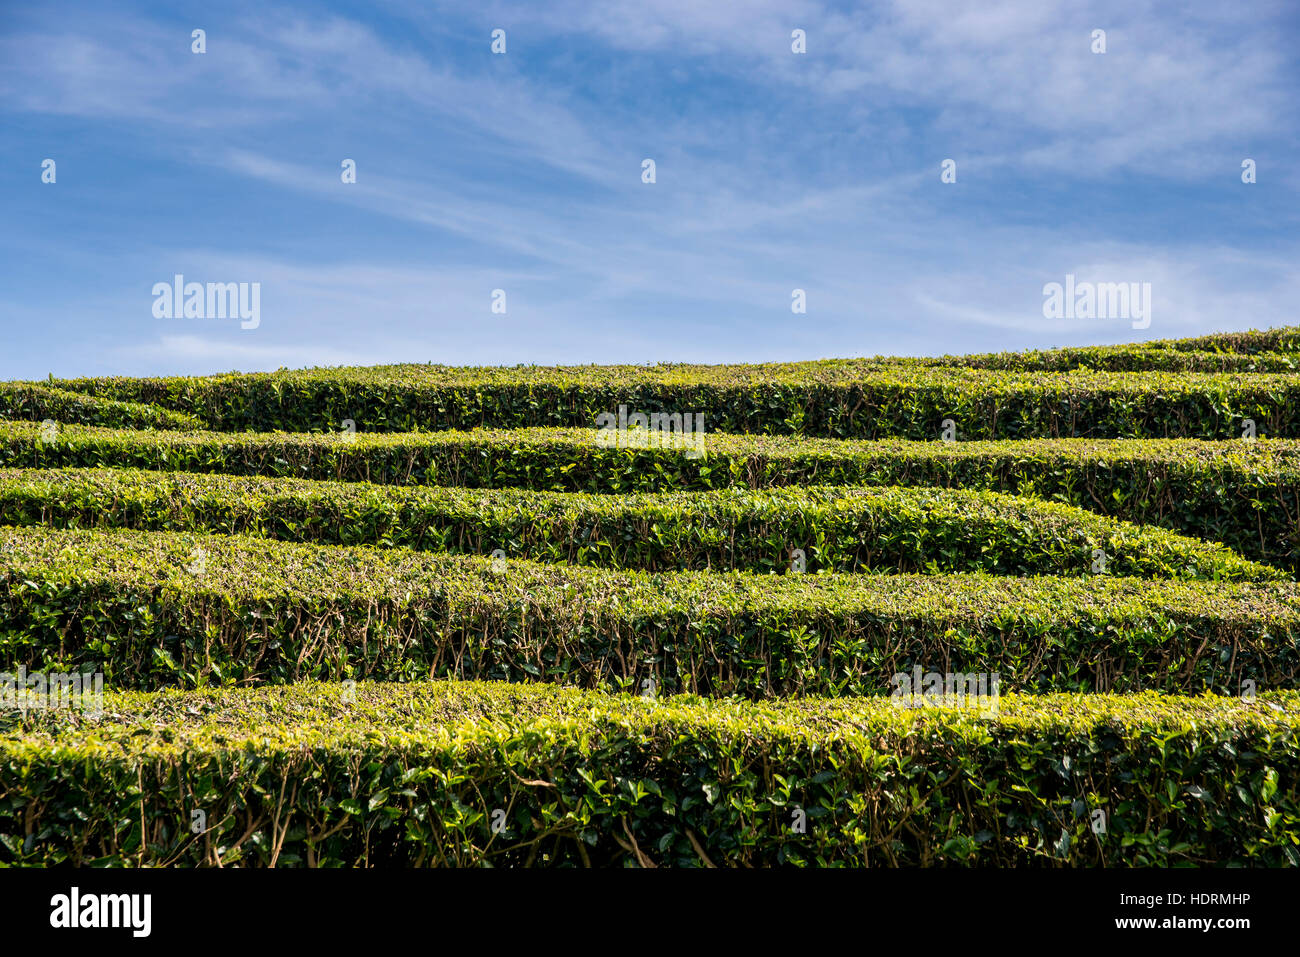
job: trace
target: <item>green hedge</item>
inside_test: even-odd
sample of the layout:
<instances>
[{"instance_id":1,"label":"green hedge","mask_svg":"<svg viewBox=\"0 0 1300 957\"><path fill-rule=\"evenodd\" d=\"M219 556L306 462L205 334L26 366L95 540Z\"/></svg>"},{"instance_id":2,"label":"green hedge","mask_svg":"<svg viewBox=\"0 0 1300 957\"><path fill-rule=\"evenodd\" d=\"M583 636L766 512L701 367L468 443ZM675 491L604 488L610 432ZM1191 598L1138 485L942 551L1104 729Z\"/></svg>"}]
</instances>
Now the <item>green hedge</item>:
<instances>
[{"instance_id":1,"label":"green hedge","mask_svg":"<svg viewBox=\"0 0 1300 957\"><path fill-rule=\"evenodd\" d=\"M1062 371L1074 369L1091 369L1107 371L1294 372L1300 367L1300 326L1288 326L1268 330L1215 334L1199 337L1102 346L1074 347L914 359L897 359L889 361L933 366L998 369L1013 371Z\"/></svg>"},{"instance_id":2,"label":"green hedge","mask_svg":"<svg viewBox=\"0 0 1300 957\"><path fill-rule=\"evenodd\" d=\"M203 427L201 421L194 416L146 404L122 401L31 383L0 382L0 419L41 421L52 420L57 427L69 423L110 427L165 429L195 429Z\"/></svg>"},{"instance_id":3,"label":"green hedge","mask_svg":"<svg viewBox=\"0 0 1300 957\"><path fill-rule=\"evenodd\" d=\"M1300 438L1300 376L1276 374L1069 371L1029 372L930 367L913 363L882 364L881 360L822 360L817 362L723 366L617 366L470 368L413 365L306 370L190 378L56 380L61 387L117 399L147 402L193 414L217 430L333 431L350 418L361 431L415 431L493 427L569 426L595 428L598 416L625 404L629 412L704 414L706 431L856 438L939 439L946 419L954 421L960 438L981 439L1052 437L1179 437L1217 439L1241 436L1244 418L1254 420L1259 435Z\"/></svg>"},{"instance_id":4,"label":"green hedge","mask_svg":"<svg viewBox=\"0 0 1300 957\"><path fill-rule=\"evenodd\" d=\"M709 435L704 457L692 459L675 450L600 447L592 430L530 430L356 435L351 437L299 434L141 433L90 428L63 428L53 443L42 443L38 426L0 422L0 467L117 467L295 477L360 482L620 493L802 485L893 485L986 489L1059 501L1142 525L1154 525L1228 546L1251 559L1300 571L1300 442L1282 439L1250 442L1043 440L1028 442L858 442L780 437Z\"/></svg>"},{"instance_id":5,"label":"green hedge","mask_svg":"<svg viewBox=\"0 0 1300 957\"><path fill-rule=\"evenodd\" d=\"M947 356L939 358L910 360L922 366L991 369L1014 371L1067 371L1077 369L1138 372L1144 371L1218 373L1225 372L1252 373L1292 373L1300 371L1300 352L1265 352L1251 353L1192 351L1123 346L1066 348L1038 351L994 353L969 356Z\"/></svg>"},{"instance_id":6,"label":"green hedge","mask_svg":"<svg viewBox=\"0 0 1300 957\"><path fill-rule=\"evenodd\" d=\"M1202 336L1168 340L1154 340L1143 344L1147 349L1160 350L1206 351L1224 353L1256 354L1267 352L1300 352L1300 325L1291 325L1262 330L1253 330L1210 334Z\"/></svg>"},{"instance_id":7,"label":"green hedge","mask_svg":"<svg viewBox=\"0 0 1300 957\"><path fill-rule=\"evenodd\" d=\"M510 555L547 562L660 571L730 568L761 572L782 571L797 563L800 571L986 572L995 574L1080 576L1098 571L1119 576L1209 578L1240 581L1284 579L1287 573L1245 560L1223 546L1107 518L1070 506L985 492L923 488L800 488L624 495L445 488L401 488L363 484L105 469L101 470L0 470L0 523L248 534L288 541L351 545L366 544L485 555L500 547Z\"/></svg>"},{"instance_id":8,"label":"green hedge","mask_svg":"<svg viewBox=\"0 0 1300 957\"><path fill-rule=\"evenodd\" d=\"M1084 579L971 575L754 575L736 572L627 572L364 547L313 546L234 536L112 530L66 531L37 528L0 528L0 666L64 672L101 667L111 685L147 690L172 684L281 682L313 678L368 677L389 680L442 677L553 681L590 687L636 688L649 679L668 691L755 696L872 693L888 690L890 677L918 665L935 671L999 673L1005 690L1089 690L1240 691L1246 679L1262 688L1291 688L1300 672L1300 587L1292 583L1253 584L1100 577Z\"/></svg>"},{"instance_id":9,"label":"green hedge","mask_svg":"<svg viewBox=\"0 0 1300 957\"><path fill-rule=\"evenodd\" d=\"M553 687L433 682L403 685L306 683L285 688L160 695L110 694L100 719L68 711L0 712L0 863L12 865L540 866L991 865L1063 866L1300 865L1300 696L1293 692L1242 699L1090 696L1003 697L992 719L958 708L898 708L887 698L764 703L604 696Z\"/></svg>"}]
</instances>

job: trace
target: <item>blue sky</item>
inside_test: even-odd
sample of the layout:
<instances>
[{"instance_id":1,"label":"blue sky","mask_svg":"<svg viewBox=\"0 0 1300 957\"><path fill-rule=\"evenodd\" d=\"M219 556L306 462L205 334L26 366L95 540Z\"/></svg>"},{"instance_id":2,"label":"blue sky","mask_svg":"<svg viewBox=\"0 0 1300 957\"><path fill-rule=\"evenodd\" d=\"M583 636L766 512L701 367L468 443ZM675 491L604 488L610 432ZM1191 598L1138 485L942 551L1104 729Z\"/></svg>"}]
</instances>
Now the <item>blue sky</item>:
<instances>
[{"instance_id":1,"label":"blue sky","mask_svg":"<svg viewBox=\"0 0 1300 957\"><path fill-rule=\"evenodd\" d=\"M0 19L0 376L191 373L402 361L478 364L784 360L878 354L939 354L1172 337L1293 323L1300 294L1300 177L1297 173L1300 7L1293 3L965 3L830 4L818 2L392 3L9 3ZM1042 286L1070 274L1087 281L1152 283L1152 326L1138 332L1124 319L1044 319ZM261 283L261 322L154 317L152 287L179 273L194 281ZM492 289L506 290L507 314L490 312ZM794 288L806 290L807 314L791 313ZM1241 183L1244 158L1257 161L1257 183ZM807 54L791 53L793 29L806 31ZM356 160L357 182L340 181L342 159ZM492 54L491 32L506 30L506 54ZM956 160L957 182L941 183L941 162ZM206 53L191 52L191 30L206 31ZM642 159L656 160L656 183L642 183ZM44 159L56 160L56 183L41 183ZM1106 30L1106 53L1091 52L1093 30Z\"/></svg>"}]
</instances>

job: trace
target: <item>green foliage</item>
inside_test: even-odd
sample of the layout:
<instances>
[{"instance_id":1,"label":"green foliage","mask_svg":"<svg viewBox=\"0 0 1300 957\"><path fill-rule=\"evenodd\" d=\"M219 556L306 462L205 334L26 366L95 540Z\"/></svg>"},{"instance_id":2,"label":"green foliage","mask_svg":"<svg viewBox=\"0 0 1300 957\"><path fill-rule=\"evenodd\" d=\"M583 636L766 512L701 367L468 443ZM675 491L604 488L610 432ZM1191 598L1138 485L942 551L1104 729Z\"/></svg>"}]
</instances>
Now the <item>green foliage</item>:
<instances>
[{"instance_id":1,"label":"green foliage","mask_svg":"<svg viewBox=\"0 0 1300 957\"><path fill-rule=\"evenodd\" d=\"M310 678L408 680L423 676L557 682L592 687L637 688L648 678L667 691L759 697L801 694L871 694L889 690L892 676L918 665L928 670L997 673L1008 690L1137 690L1240 692L1246 679L1263 688L1293 688L1300 663L1300 587L1292 583L1253 584L1203 581L967 575L757 575L738 572L633 572L426 553L406 549L302 545L241 536L113 530L62 530L0 527L0 661L34 671L103 671L110 686L149 689L172 685L284 682Z\"/></svg>"},{"instance_id":2,"label":"green foliage","mask_svg":"<svg viewBox=\"0 0 1300 957\"><path fill-rule=\"evenodd\" d=\"M33 383L0 382L0 420L52 420L59 426L67 423L113 427L159 429L196 429L201 427L201 421L194 416L150 405L85 394Z\"/></svg>"},{"instance_id":3,"label":"green foliage","mask_svg":"<svg viewBox=\"0 0 1300 957\"><path fill-rule=\"evenodd\" d=\"M1300 438L1300 375L1270 373L1090 370L1026 371L931 366L922 362L857 359L780 364L464 368L424 365L323 369L183 378L55 380L58 386L87 394L159 405L198 416L211 428L226 431L334 431L348 418L364 431L397 432L477 428L596 427L598 416L624 405L639 413L704 413L706 431L760 434L798 434L833 438L934 440L940 436L943 419L952 419L965 439L1024 439L1041 437L1230 438L1241 436L1243 419L1254 420L1259 435Z\"/></svg>"},{"instance_id":4,"label":"green foliage","mask_svg":"<svg viewBox=\"0 0 1300 957\"><path fill-rule=\"evenodd\" d=\"M895 361L919 363L923 365L1021 371L1062 371L1074 369L1109 371L1269 372L1290 373L1300 368L1300 325L1262 331L1227 333L1177 340L1157 340L1131 344L1053 349Z\"/></svg>"},{"instance_id":5,"label":"green foliage","mask_svg":"<svg viewBox=\"0 0 1300 957\"><path fill-rule=\"evenodd\" d=\"M0 707L0 865L1116 866L1300 865L1300 584L1300 394L1300 326L1179 340L965 357L853 359L781 364L470 368L415 365L156 379L107 378L0 384L0 672L104 672L104 712ZM602 445L596 417L623 405L631 412L704 413L703 451ZM885 695L915 670L987 680L975 707L902 707ZM960 442L936 441L950 418Z\"/></svg>"},{"instance_id":6,"label":"green foliage","mask_svg":"<svg viewBox=\"0 0 1300 957\"><path fill-rule=\"evenodd\" d=\"M1300 371L1300 352L1261 352L1256 354L1142 349L1122 346L1068 348L1035 352L1014 352L914 360L916 364L932 367L973 368L1024 372L1086 370L1116 372L1158 371L1162 372L1239 373L1292 373Z\"/></svg>"},{"instance_id":7,"label":"green foliage","mask_svg":"<svg viewBox=\"0 0 1300 957\"><path fill-rule=\"evenodd\" d=\"M1300 371L1300 352L1243 354L1233 353L1142 350L1128 350L1124 347L1081 347L1038 352L1019 352L916 360L920 365L938 367L958 367L1022 371L1065 371L1080 369L1100 371L1131 372L1146 371L1177 372L1292 373Z\"/></svg>"},{"instance_id":8,"label":"green foliage","mask_svg":"<svg viewBox=\"0 0 1300 957\"><path fill-rule=\"evenodd\" d=\"M1223 544L1251 559L1300 572L1300 442L1289 440L1232 441L1162 440L1113 441L1072 439L989 442L864 442L758 436L708 435L704 457L692 459L677 450L602 448L590 429L453 432L422 434L356 434L350 442L337 435L295 434L148 433L67 427L51 443L42 442L38 425L0 422L0 468L115 467L276 476L369 483L623 493L818 485L923 486L996 491L1045 499Z\"/></svg>"},{"instance_id":9,"label":"green foliage","mask_svg":"<svg viewBox=\"0 0 1300 957\"><path fill-rule=\"evenodd\" d=\"M1264 580L1284 579L1285 572L1244 560L1225 547L1099 516L1075 507L994 493L947 489L825 487L618 495L448 488L406 488L365 484L112 469L0 470L0 524L102 527L245 534L317 544L374 545L486 555L500 547L512 556L559 563L648 570L731 569L770 573L791 567L793 549L802 550L801 571L989 572L994 574L1083 576L1094 571L1094 556L1104 553L1104 565L1095 571L1118 576Z\"/></svg>"},{"instance_id":10,"label":"green foliage","mask_svg":"<svg viewBox=\"0 0 1300 957\"><path fill-rule=\"evenodd\" d=\"M1003 697L993 718L956 708L899 709L887 698L774 702L607 696L550 686L423 682L405 685L304 683L284 688L106 696L103 716L48 711L0 717L0 863L96 865L393 866L838 866L891 865L1080 866L1295 865L1300 821L1300 695L1292 691L1253 698L1069 695ZM1103 811L1105 827L1093 829L1094 812Z\"/></svg>"}]
</instances>

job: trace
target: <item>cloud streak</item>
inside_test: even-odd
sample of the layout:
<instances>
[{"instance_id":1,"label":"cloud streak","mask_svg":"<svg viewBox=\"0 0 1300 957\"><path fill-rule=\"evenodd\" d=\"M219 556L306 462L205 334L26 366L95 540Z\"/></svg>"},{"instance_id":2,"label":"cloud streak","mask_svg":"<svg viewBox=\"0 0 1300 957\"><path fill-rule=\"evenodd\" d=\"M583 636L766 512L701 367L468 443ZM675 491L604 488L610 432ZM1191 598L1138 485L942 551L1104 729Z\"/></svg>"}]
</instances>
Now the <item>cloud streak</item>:
<instances>
[{"instance_id":1,"label":"cloud streak","mask_svg":"<svg viewBox=\"0 0 1300 957\"><path fill-rule=\"evenodd\" d=\"M1171 336L1286 322L1297 286L1296 183L1282 158L1295 150L1295 70L1285 52L1296 35L1281 6L1261 6L1251 18L1226 18L1207 2L1174 11L1152 4L1045 4L1019 0L967 8L929 1L846 7L807 0L726 5L616 1L605 5L492 3L468 13L456 5L389 4L375 17L289 6L175 14L163 7L111 22L79 2L20 12L0 46L0 110L17 132L0 149L14 175L0 194L16 225L0 243L15 280L4 295L13 316L57 315L57 322L21 323L1 368L9 375L111 371L211 371L218 368L427 359L450 362L732 360L1003 349L1134 338L1124 325L1050 323L1041 316L1041 286L1071 272L1110 281L1152 281L1157 310L1149 336ZM178 272L213 281L262 281L264 322L255 334L153 323L141 290ZM57 153L61 180L44 192L25 171ZM1237 166L1247 154L1260 159L1260 184L1241 185ZM189 21L207 24L208 54L189 53ZM492 288L507 289L510 313L493 321L487 306ZM493 26L508 28L509 54L494 58L487 47ZM809 54L789 52L792 27L808 30ZM791 289L807 290L809 315L790 313ZM1089 53L1090 31L1107 29L1107 54ZM956 159L958 183L940 184L939 162ZM357 160L357 183L339 181L342 158ZM657 183L640 182L642 158L657 160Z\"/></svg>"}]
</instances>

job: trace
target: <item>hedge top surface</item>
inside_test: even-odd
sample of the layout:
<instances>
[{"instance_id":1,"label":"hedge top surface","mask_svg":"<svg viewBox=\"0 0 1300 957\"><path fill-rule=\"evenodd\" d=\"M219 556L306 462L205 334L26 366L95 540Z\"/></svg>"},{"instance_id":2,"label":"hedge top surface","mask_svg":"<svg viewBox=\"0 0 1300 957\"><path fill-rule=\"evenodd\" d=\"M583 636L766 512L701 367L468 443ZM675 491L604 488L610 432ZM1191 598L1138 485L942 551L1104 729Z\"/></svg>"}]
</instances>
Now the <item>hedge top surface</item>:
<instances>
[{"instance_id":1,"label":"hedge top surface","mask_svg":"<svg viewBox=\"0 0 1300 957\"><path fill-rule=\"evenodd\" d=\"M92 495L119 503L124 499L181 505L208 497L251 512L280 499L359 512L369 507L405 508L416 511L438 511L453 515L480 515L501 511L576 522L636 515L652 520L684 515L730 523L740 520L771 521L811 509L848 517L869 509L898 509L924 511L939 517L963 516L971 520L1032 523L1048 534L1150 534L1165 542L1218 551L1222 546L1115 519L1068 504L986 490L913 486L787 486L757 490L742 486L703 491L596 493L427 486L409 487L361 482L112 468L0 469L0 494L42 497L62 491Z\"/></svg>"},{"instance_id":2,"label":"hedge top surface","mask_svg":"<svg viewBox=\"0 0 1300 957\"><path fill-rule=\"evenodd\" d=\"M736 616L817 612L838 617L859 614L944 622L1032 617L1045 627L1091 615L1111 619L1157 615L1170 618L1202 616L1225 621L1294 623L1300 615L1300 586L1292 582L1240 583L1110 577L878 574L765 575L740 572L648 572L544 564L510 558L503 573L490 559L364 546L318 546L226 535L118 530L57 530L40 527L0 527L0 583L47 582L58 586L75 582L102 582L127 595L167 588L181 601L198 594L221 594L238 603L271 610L314 600L400 604L436 596L453 606L494 604L520 609L550 606L592 619L601 614L624 618L715 615ZM201 555L202 575L192 571Z\"/></svg>"},{"instance_id":3,"label":"hedge top surface","mask_svg":"<svg viewBox=\"0 0 1300 957\"><path fill-rule=\"evenodd\" d=\"M1089 369L1105 371L1159 371L1263 373L1288 373L1300 371L1300 352L1280 352L1268 351L1252 353L1199 351L1111 346L1093 346L1039 351L994 353L908 360L900 360L901 364L913 363L924 366L953 368L992 369L1011 371L1066 371L1074 369Z\"/></svg>"},{"instance_id":4,"label":"hedge top surface","mask_svg":"<svg viewBox=\"0 0 1300 957\"><path fill-rule=\"evenodd\" d=\"M1276 350L1283 351L1300 351L1300 325L1289 325L1262 330L1253 330L1209 334L1200 336L1177 339L1153 340L1139 344L1144 348L1156 350L1173 350L1251 353Z\"/></svg>"},{"instance_id":5,"label":"hedge top surface","mask_svg":"<svg viewBox=\"0 0 1300 957\"><path fill-rule=\"evenodd\" d=\"M897 360L933 366L1018 370L1063 370L1077 368L1124 370L1248 371L1289 372L1300 368L1300 326L1286 326L1263 331L1224 333L1181 339L1154 340L1137 343L1018 351Z\"/></svg>"},{"instance_id":6,"label":"hedge top surface","mask_svg":"<svg viewBox=\"0 0 1300 957\"><path fill-rule=\"evenodd\" d=\"M725 365L668 364L652 365L471 367L413 364L304 369L262 373L234 373L203 377L103 377L57 380L52 384L68 390L113 394L125 391L156 395L226 391L247 383L270 382L287 387L315 385L341 389L366 386L394 390L505 388L599 389L617 392L624 389L866 387L967 391L975 388L982 394L1043 393L1061 395L1078 392L1142 394L1156 391L1172 394L1282 390L1300 386L1300 377L1287 373L1258 373L1245 377L1235 373L1176 370L1117 371L1081 368L1025 371L928 365L917 362L891 362L872 359L831 359L802 362Z\"/></svg>"},{"instance_id":7,"label":"hedge top surface","mask_svg":"<svg viewBox=\"0 0 1300 957\"><path fill-rule=\"evenodd\" d=\"M833 749L883 750L907 738L989 741L994 738L1109 732L1131 741L1173 737L1202 730L1295 739L1300 732L1300 692L1269 692L1254 697L1089 694L1001 695L993 717L960 707L903 708L888 697L808 698L768 702L677 696L654 700L546 685L426 681L400 684L361 682L351 692L340 684L311 682L252 689L105 693L103 714L63 709L0 712L0 753L9 758L56 760L68 757L171 758L185 754L255 752L261 756L321 749L364 752L385 749L412 751L472 748L477 743L524 735L542 741L563 738L587 747L593 740L617 735L646 742L682 734L727 739L796 741Z\"/></svg>"},{"instance_id":8,"label":"hedge top surface","mask_svg":"<svg viewBox=\"0 0 1300 957\"><path fill-rule=\"evenodd\" d=\"M757 529L816 529L830 538L836 554L868 536L885 535L876 545L882 555L916 545L922 557L969 542L1028 551L1024 568L1041 573L1058 572L1073 548L1081 558L1075 573L1084 573L1090 548L1105 547L1119 574L1160 577L1190 569L1194 575L1235 580L1283 580L1287 572L1244 559L1223 545L1182 536L1160 528L1135 525L1061 503L983 491L921 487L794 486L760 491L737 487L717 491L613 494L423 487L115 469L0 470L0 513L14 523L55 522L70 515L83 524L104 516L129 527L197 531L279 531L268 537L336 543L388 543L441 551L440 537L423 542L429 529L468 528L471 541L546 535L570 542L590 534L590 543L607 542L612 554L594 564L621 563L624 535L640 539L657 531L668 535L674 549L706 548L711 555L729 542L740 563L750 562L767 541ZM645 547L628 549L632 556L656 554ZM903 527L908 528L906 545L895 540ZM313 519L327 527L307 530ZM952 567L966 572L983 564Z\"/></svg>"},{"instance_id":9,"label":"hedge top surface","mask_svg":"<svg viewBox=\"0 0 1300 957\"><path fill-rule=\"evenodd\" d=\"M972 459L1009 458L1018 460L1049 459L1063 462L1158 463L1229 468L1268 474L1300 475L1300 439L1259 439L1255 440L1042 438L1025 440L936 441L920 442L897 438L870 440L822 438L787 435L745 435L707 433L703 455L794 459L815 458L833 459L885 457L958 462ZM52 445L131 447L137 449L240 449L253 451L291 448L362 457L372 450L401 452L463 447L492 447L521 454L530 449L589 449L627 458L649 454L669 459L682 457L680 449L601 448L596 429L547 427L375 433L361 431L346 439L342 433L170 431L162 430L147 432L89 426L61 425ZM0 421L0 444L43 443L40 423Z\"/></svg>"}]
</instances>

